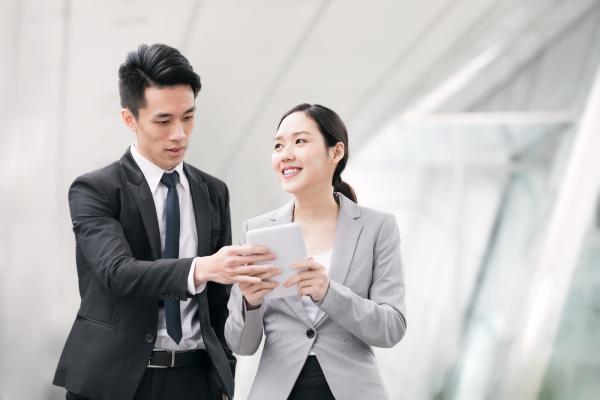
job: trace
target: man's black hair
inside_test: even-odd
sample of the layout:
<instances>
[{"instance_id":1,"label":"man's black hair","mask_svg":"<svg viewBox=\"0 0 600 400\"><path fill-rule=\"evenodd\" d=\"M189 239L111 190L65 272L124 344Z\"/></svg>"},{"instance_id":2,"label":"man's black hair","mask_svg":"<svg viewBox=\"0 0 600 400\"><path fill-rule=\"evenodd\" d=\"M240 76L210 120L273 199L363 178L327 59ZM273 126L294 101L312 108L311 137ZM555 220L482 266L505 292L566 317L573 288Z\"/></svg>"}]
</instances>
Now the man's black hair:
<instances>
[{"instance_id":1,"label":"man's black hair","mask_svg":"<svg viewBox=\"0 0 600 400\"><path fill-rule=\"evenodd\" d=\"M200 77L194 71L188 60L176 49L163 44L154 44L150 45L142 44L135 50L128 53L125 62L119 67L119 89L121 106L130 110L137 119L139 113L139 109L145 107L145 89L149 87L162 87L173 86L182 84L190 86L196 98L201 88Z\"/></svg>"}]
</instances>

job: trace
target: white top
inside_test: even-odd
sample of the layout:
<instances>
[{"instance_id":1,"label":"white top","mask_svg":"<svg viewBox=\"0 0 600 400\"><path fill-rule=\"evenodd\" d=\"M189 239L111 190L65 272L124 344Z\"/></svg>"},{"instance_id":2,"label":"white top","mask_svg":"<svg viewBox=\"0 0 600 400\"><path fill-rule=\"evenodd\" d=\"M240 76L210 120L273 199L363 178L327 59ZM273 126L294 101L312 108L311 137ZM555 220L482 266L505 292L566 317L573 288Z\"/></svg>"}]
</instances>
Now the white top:
<instances>
[{"instance_id":1,"label":"white top","mask_svg":"<svg viewBox=\"0 0 600 400\"><path fill-rule=\"evenodd\" d=\"M310 320L315 321L315 317L319 310L319 308L312 300L309 296L302 296L301 301L307 314L308 314ZM316 255L311 257L318 263L324 266L327 272L329 271L333 250Z\"/></svg>"},{"instance_id":2,"label":"white top","mask_svg":"<svg viewBox=\"0 0 600 400\"><path fill-rule=\"evenodd\" d=\"M159 307L158 326L155 344L155 349L174 350L189 350L205 347L202 338L199 319L197 313L197 302L191 299L180 302L180 307L182 330L182 338L179 344L175 343L167 333L165 316L163 307ZM193 205L188 181L183 169L183 162L173 169L179 173L179 181L177 188L180 210L180 225L179 258L195 257L197 253L197 233ZM166 216L165 205L168 188L160 182L164 172L173 172L164 170L142 156L137 150L134 143L129 149L135 161L141 170L153 196L159 228L161 244L161 252L164 247L166 232ZM204 290L205 284L194 288L194 260L191 265L188 277L187 291L191 294L197 294Z\"/></svg>"}]
</instances>

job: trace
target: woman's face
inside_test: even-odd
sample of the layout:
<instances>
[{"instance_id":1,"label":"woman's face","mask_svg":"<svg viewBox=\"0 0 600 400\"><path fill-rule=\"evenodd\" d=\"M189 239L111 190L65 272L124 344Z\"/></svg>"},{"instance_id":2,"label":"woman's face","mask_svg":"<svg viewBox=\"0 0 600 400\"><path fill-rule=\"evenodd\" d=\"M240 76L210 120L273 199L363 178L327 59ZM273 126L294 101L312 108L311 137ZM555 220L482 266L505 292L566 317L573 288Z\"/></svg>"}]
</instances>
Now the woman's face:
<instances>
[{"instance_id":1,"label":"woman's face","mask_svg":"<svg viewBox=\"0 0 600 400\"><path fill-rule=\"evenodd\" d=\"M322 190L331 190L333 174L338 162L343 156L343 146L340 142L334 147L328 148L316 122L309 117L303 112L294 112L283 120L274 139L274 144L272 156L272 167L279 179L284 190L295 195ZM339 152L341 145L341 157Z\"/></svg>"}]
</instances>

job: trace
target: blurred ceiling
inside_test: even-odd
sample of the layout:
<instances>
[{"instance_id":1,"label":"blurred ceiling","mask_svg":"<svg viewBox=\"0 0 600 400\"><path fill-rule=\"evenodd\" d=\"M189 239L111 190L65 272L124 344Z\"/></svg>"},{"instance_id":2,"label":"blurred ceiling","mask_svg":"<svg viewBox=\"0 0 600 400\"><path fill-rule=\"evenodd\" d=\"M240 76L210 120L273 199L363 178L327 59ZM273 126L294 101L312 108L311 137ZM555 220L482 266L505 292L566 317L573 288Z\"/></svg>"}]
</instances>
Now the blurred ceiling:
<instances>
[{"instance_id":1,"label":"blurred ceiling","mask_svg":"<svg viewBox=\"0 0 600 400\"><path fill-rule=\"evenodd\" d=\"M473 107L479 99L528 61L527 54L533 54L585 16L599 2L590 0L461 0L395 1L267 0L245 1L157 0L59 1L1 0L0 35L2 109L10 116L1 133L8 143L2 154L9 170L20 163L17 158L25 149L38 158L46 173L55 171L55 180L63 194L72 178L85 171L105 164L117 158L133 138L120 122L116 73L127 52L141 43L163 42L178 48L187 56L203 80L194 139L187 160L226 181L231 187L234 222L274 207L285 198L270 170L271 139L281 114L299 102L317 102L337 110L349 127L354 155L389 120L414 106L479 55L493 53L489 63L502 58L490 80L478 80L478 85L461 96L447 96L460 112ZM444 102L433 103L442 110Z\"/></svg>"}]
</instances>

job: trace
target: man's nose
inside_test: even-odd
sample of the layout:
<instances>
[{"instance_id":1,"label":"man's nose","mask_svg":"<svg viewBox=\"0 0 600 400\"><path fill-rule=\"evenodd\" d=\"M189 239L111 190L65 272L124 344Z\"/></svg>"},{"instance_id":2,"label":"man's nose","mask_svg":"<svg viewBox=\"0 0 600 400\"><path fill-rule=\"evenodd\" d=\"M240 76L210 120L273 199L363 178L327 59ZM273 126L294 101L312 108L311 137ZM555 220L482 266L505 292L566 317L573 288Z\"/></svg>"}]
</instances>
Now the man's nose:
<instances>
[{"instance_id":1,"label":"man's nose","mask_svg":"<svg viewBox=\"0 0 600 400\"><path fill-rule=\"evenodd\" d=\"M173 130L169 136L169 139L175 141L179 141L185 139L186 135L185 130L184 132L183 125L179 122L178 121L175 125Z\"/></svg>"}]
</instances>

